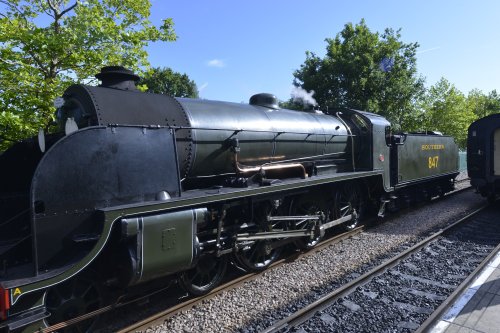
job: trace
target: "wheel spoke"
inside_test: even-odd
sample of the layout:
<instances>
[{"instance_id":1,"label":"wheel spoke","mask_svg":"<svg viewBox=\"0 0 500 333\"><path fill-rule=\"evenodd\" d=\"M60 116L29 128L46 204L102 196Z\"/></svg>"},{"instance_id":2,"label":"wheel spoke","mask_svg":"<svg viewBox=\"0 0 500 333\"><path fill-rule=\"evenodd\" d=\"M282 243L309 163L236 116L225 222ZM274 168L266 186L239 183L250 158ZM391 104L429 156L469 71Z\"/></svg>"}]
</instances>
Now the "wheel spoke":
<instances>
[{"instance_id":1,"label":"wheel spoke","mask_svg":"<svg viewBox=\"0 0 500 333\"><path fill-rule=\"evenodd\" d=\"M360 220L361 202L359 194L359 190L358 186L346 186L336 192L335 196L334 205L334 218L341 218L350 215L352 215L351 221L344 224L344 228L347 230L350 230L354 228L358 225Z\"/></svg>"},{"instance_id":2,"label":"wheel spoke","mask_svg":"<svg viewBox=\"0 0 500 333\"><path fill-rule=\"evenodd\" d=\"M317 216L326 215L325 203L324 198L317 196L303 196L296 199L297 205L292 205L290 214L293 215ZM298 239L294 242L296 246L302 249L309 249L317 245L322 238L321 234L312 238L308 236L302 237ZM306 219L296 222L294 226L296 230L312 230L323 223L322 218L315 219Z\"/></svg>"},{"instance_id":3,"label":"wheel spoke","mask_svg":"<svg viewBox=\"0 0 500 333\"><path fill-rule=\"evenodd\" d=\"M210 275L208 271L206 272L205 272L201 275L200 280L200 284L198 285L203 286L207 285L207 284L210 280Z\"/></svg>"},{"instance_id":4,"label":"wheel spoke","mask_svg":"<svg viewBox=\"0 0 500 333\"><path fill-rule=\"evenodd\" d=\"M249 251L250 253L248 256L249 260L250 259L256 258L255 257L257 253L258 247L259 249L259 244L257 244L259 243L255 244L251 250Z\"/></svg>"},{"instance_id":5,"label":"wheel spoke","mask_svg":"<svg viewBox=\"0 0 500 333\"><path fill-rule=\"evenodd\" d=\"M273 239L271 240L256 240L251 246L249 250L240 250L235 253L236 264L247 271L260 271L264 269L278 258L281 252L280 248L267 249L270 243L277 240ZM257 232L278 231L282 231L286 229L283 221L277 221L269 222L267 219L276 213L275 209L272 204L264 203L262 205L255 208L254 221L251 222L252 228L246 230L246 232L254 233Z\"/></svg>"},{"instance_id":6,"label":"wheel spoke","mask_svg":"<svg viewBox=\"0 0 500 333\"><path fill-rule=\"evenodd\" d=\"M53 287L48 290L46 298L46 307L51 314L46 321L51 325L83 315L101 307L104 301L103 288L98 283L99 279L97 278L95 273L88 277L88 272L80 276ZM61 332L91 332L96 323L99 318L94 318L72 325Z\"/></svg>"},{"instance_id":7,"label":"wheel spoke","mask_svg":"<svg viewBox=\"0 0 500 333\"><path fill-rule=\"evenodd\" d=\"M345 206L340 208L341 213L341 217L342 216L348 215L347 214L350 209L350 206L348 205Z\"/></svg>"},{"instance_id":8,"label":"wheel spoke","mask_svg":"<svg viewBox=\"0 0 500 333\"><path fill-rule=\"evenodd\" d=\"M185 290L194 295L200 295L205 294L217 286L222 279L225 273L227 265L227 259L225 256L218 258L212 255L205 255L200 258L198 266L188 271L181 273L179 281L181 285Z\"/></svg>"},{"instance_id":9,"label":"wheel spoke","mask_svg":"<svg viewBox=\"0 0 500 333\"><path fill-rule=\"evenodd\" d=\"M200 273L196 268L195 273L191 278L191 279L193 282L197 281L197 279L201 277Z\"/></svg>"},{"instance_id":10,"label":"wheel spoke","mask_svg":"<svg viewBox=\"0 0 500 333\"><path fill-rule=\"evenodd\" d=\"M89 292L93 291L94 290L92 285L90 285L82 292L84 293L81 293L82 298L85 298Z\"/></svg>"}]
</instances>

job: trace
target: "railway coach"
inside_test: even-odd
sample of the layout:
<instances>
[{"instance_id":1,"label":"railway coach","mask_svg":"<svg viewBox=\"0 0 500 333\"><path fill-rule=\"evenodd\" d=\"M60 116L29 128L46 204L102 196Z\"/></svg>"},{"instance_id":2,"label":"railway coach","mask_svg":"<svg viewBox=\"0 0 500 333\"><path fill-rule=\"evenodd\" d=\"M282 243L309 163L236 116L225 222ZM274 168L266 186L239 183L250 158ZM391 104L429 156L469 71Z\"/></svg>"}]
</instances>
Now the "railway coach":
<instances>
[{"instance_id":1,"label":"railway coach","mask_svg":"<svg viewBox=\"0 0 500 333\"><path fill-rule=\"evenodd\" d=\"M274 95L258 94L251 97L249 104L242 104L172 97L140 92L134 87L139 77L127 69L115 66L104 68L97 76L101 86L72 85L56 103L60 132L45 134L17 143L0 156L0 331L30 331L84 314L113 302L125 293L142 293L158 283L174 280L193 295L205 294L220 282L229 261L246 270L262 270L276 260L285 246L312 248L333 228L353 229L365 215L372 213L383 216L387 210L440 196L453 189L458 169L458 150L453 138L435 133L392 133L390 123L380 115L349 109L340 109L328 115L318 111L296 111L281 109Z\"/></svg>"},{"instance_id":2,"label":"railway coach","mask_svg":"<svg viewBox=\"0 0 500 333\"><path fill-rule=\"evenodd\" d=\"M467 141L467 165L468 175L470 178L471 184L482 196L486 197L493 202L500 191L500 114L493 114L473 122L469 127Z\"/></svg>"}]
</instances>

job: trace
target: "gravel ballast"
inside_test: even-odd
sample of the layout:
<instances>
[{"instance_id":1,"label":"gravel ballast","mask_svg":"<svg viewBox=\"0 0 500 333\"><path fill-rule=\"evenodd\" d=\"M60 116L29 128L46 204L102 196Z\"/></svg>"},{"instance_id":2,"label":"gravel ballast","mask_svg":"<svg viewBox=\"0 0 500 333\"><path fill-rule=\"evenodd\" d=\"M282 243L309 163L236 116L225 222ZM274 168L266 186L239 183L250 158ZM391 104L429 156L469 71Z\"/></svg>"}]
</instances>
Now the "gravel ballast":
<instances>
[{"instance_id":1,"label":"gravel ballast","mask_svg":"<svg viewBox=\"0 0 500 333\"><path fill-rule=\"evenodd\" d=\"M500 242L499 208L494 205L489 207L470 218L464 223L444 232L438 237L421 249L415 252L350 292L345 296L333 302L309 319L289 331L292 332L391 332L410 333L417 329L457 288L495 248Z\"/></svg>"}]
</instances>

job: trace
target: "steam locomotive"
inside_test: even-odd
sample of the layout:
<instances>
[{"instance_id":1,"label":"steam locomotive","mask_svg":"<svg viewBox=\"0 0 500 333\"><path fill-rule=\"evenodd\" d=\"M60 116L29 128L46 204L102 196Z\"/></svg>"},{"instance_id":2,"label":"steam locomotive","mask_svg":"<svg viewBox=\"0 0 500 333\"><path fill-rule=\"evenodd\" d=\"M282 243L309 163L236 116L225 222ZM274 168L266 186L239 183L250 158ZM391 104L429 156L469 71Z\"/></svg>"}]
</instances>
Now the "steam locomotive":
<instances>
[{"instance_id":1,"label":"steam locomotive","mask_svg":"<svg viewBox=\"0 0 500 333\"><path fill-rule=\"evenodd\" d=\"M285 246L312 248L333 228L354 229L366 214L384 215L386 211L416 201L424 201L452 190L458 171L458 149L453 138L435 133L392 133L390 123L380 115L349 109L338 109L331 115L316 111L296 111L281 109L273 94L252 95L248 104L241 104L182 98L140 92L134 87L139 77L122 66L105 67L96 77L103 83L99 86L73 85L56 101L59 132L52 134L39 133L38 137L19 142L0 155L0 331L30 331L100 308L105 302L106 296L172 278L193 295L206 293L220 283L229 260L248 271L262 270L276 260Z\"/></svg>"}]
</instances>

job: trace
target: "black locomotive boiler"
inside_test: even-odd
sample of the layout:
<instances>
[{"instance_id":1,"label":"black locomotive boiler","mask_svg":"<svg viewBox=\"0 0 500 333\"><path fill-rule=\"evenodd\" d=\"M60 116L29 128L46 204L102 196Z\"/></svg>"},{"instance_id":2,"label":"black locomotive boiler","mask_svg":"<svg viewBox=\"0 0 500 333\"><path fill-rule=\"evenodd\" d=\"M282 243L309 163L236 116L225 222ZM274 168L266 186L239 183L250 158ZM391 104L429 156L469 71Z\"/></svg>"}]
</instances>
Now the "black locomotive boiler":
<instances>
[{"instance_id":1,"label":"black locomotive boiler","mask_svg":"<svg viewBox=\"0 0 500 333\"><path fill-rule=\"evenodd\" d=\"M468 130L467 145L467 165L468 175L470 178L471 184L482 196L487 197L489 201L494 201L496 197L500 192L500 114L493 114L477 120L470 125Z\"/></svg>"},{"instance_id":2,"label":"black locomotive boiler","mask_svg":"<svg viewBox=\"0 0 500 333\"><path fill-rule=\"evenodd\" d=\"M284 246L312 247L333 227L355 228L363 216L372 211L382 216L387 209L440 195L452 190L458 170L458 150L453 138L436 134L392 134L388 120L371 113L342 108L330 116L317 111L308 112L280 109L274 95L262 94L252 96L249 105L172 97L140 92L135 87L137 75L121 67L106 67L96 77L102 81L101 86L72 85L58 102L57 119L61 129L59 133L39 136L16 144L0 156L0 331L28 331L94 310L103 305L106 295L118 295L124 290L140 290L146 285L169 279L176 280L191 294L202 294L214 288L222 279L228 260L247 270L261 270L277 259Z\"/></svg>"}]
</instances>

